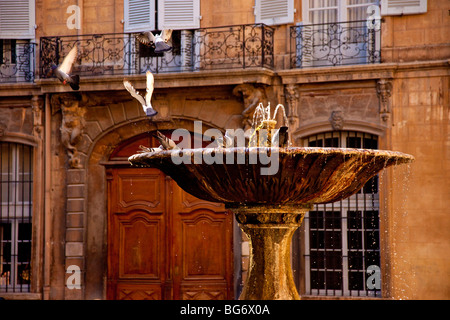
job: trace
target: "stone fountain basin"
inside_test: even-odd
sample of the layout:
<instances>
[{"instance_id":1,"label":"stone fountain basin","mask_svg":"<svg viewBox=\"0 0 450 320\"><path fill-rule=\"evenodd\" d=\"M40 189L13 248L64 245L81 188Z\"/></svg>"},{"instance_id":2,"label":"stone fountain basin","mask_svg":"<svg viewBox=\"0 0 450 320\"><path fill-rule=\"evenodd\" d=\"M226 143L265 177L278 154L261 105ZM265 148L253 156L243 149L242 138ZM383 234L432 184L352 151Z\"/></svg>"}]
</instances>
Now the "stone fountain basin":
<instances>
[{"instance_id":1,"label":"stone fountain basin","mask_svg":"<svg viewBox=\"0 0 450 320\"><path fill-rule=\"evenodd\" d=\"M135 166L152 167L157 168L174 179L183 190L201 199L214 202L222 202L229 206L252 205L307 205L334 202L348 197L359 191L369 179L385 168L413 161L413 156L398 152L380 150L336 148L291 147L287 148L242 148L212 148L172 150L157 152L138 153L129 158L130 163ZM186 159L190 159L190 163L175 164L172 159L173 153L179 155L181 151ZM222 164L208 164L201 160L210 155L224 159ZM278 166L278 170L269 175L261 174L261 168L267 168L271 165ZM265 153L272 163L250 160Z\"/></svg>"}]
</instances>

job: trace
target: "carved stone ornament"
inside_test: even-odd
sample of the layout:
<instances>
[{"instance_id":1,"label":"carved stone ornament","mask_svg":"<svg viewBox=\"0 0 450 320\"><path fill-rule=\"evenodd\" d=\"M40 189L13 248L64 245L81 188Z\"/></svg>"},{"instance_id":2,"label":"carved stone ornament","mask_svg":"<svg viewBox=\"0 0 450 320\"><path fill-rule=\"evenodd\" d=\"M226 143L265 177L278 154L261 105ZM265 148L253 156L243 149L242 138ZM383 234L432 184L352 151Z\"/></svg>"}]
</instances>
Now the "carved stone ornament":
<instances>
[{"instance_id":1,"label":"carved stone ornament","mask_svg":"<svg viewBox=\"0 0 450 320\"><path fill-rule=\"evenodd\" d=\"M377 94L379 98L380 104L380 114L383 121L387 121L389 117L390 111L390 100L392 88L392 82L385 79L381 79L377 81Z\"/></svg>"},{"instance_id":2,"label":"carved stone ornament","mask_svg":"<svg viewBox=\"0 0 450 320\"><path fill-rule=\"evenodd\" d=\"M152 118L151 122L171 122L173 121L169 104L167 97L165 94L154 94L154 98L152 102L153 106L158 112L158 114Z\"/></svg>"},{"instance_id":3,"label":"carved stone ornament","mask_svg":"<svg viewBox=\"0 0 450 320\"><path fill-rule=\"evenodd\" d=\"M297 86L293 84L290 84L285 86L285 94L286 100L288 107L288 115L287 115L289 122L290 126L297 127L298 123L298 106L299 94L297 90Z\"/></svg>"},{"instance_id":4,"label":"carved stone ornament","mask_svg":"<svg viewBox=\"0 0 450 320\"><path fill-rule=\"evenodd\" d=\"M72 94L60 94L52 97L52 103L59 103L62 113L62 121L60 129L61 133L61 142L66 148L69 159L68 163L70 168L82 168L78 151L77 146L81 140L82 135L85 125L84 115L86 111L85 107L80 107L80 97Z\"/></svg>"},{"instance_id":5,"label":"carved stone ornament","mask_svg":"<svg viewBox=\"0 0 450 320\"><path fill-rule=\"evenodd\" d=\"M31 100L33 117L33 129L34 135L42 139L43 123L42 125L43 107L43 101L42 97L38 96L33 96Z\"/></svg>"},{"instance_id":6,"label":"carved stone ornament","mask_svg":"<svg viewBox=\"0 0 450 320\"><path fill-rule=\"evenodd\" d=\"M255 110L257 106L262 102L265 107L267 104L267 97L264 89L250 84L241 84L236 86L233 90L233 94L243 98L244 105L244 109L241 113L243 118L242 123L244 130L251 127L252 123L252 118Z\"/></svg>"},{"instance_id":7,"label":"carved stone ornament","mask_svg":"<svg viewBox=\"0 0 450 320\"><path fill-rule=\"evenodd\" d=\"M329 120L334 131L341 130L344 128L344 119L343 112L340 110L334 110L336 111L332 111L330 116Z\"/></svg>"}]
</instances>

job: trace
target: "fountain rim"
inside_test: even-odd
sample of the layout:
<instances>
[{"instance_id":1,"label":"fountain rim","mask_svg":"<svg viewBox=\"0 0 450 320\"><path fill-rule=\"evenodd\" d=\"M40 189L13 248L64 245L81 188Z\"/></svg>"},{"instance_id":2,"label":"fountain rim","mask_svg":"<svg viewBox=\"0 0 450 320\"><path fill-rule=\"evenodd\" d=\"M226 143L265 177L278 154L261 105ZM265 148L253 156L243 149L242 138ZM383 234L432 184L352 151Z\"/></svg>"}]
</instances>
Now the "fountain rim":
<instances>
[{"instance_id":1,"label":"fountain rim","mask_svg":"<svg viewBox=\"0 0 450 320\"><path fill-rule=\"evenodd\" d=\"M415 160L414 156L402 152L376 149L350 148L320 147L245 147L217 148L206 147L208 148L192 148L165 150L154 152L140 152L129 157L128 160L132 165L134 160L149 158L155 159L159 158L160 159L170 157L174 154L180 154L194 156L196 155L215 152L226 154L231 153L245 153L245 154L266 152L267 153L275 152L284 155L310 155L314 154L335 155L341 154L344 156L367 156L393 158L401 159L403 163L411 162ZM194 162L192 165L196 165Z\"/></svg>"}]
</instances>

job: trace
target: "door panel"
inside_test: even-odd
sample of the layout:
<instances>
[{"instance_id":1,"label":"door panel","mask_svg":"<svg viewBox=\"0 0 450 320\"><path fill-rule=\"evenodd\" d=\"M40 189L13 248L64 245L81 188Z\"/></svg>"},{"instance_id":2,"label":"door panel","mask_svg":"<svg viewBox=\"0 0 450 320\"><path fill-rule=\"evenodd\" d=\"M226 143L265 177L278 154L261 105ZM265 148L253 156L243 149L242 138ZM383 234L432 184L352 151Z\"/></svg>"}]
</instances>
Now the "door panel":
<instances>
[{"instance_id":1,"label":"door panel","mask_svg":"<svg viewBox=\"0 0 450 320\"><path fill-rule=\"evenodd\" d=\"M162 293L167 277L167 271L164 267L166 263L166 231L165 227L166 223L164 214L165 208L165 177L158 169L110 169L107 174L108 178L108 285L107 294L109 299L162 299Z\"/></svg>"},{"instance_id":2,"label":"door panel","mask_svg":"<svg viewBox=\"0 0 450 320\"><path fill-rule=\"evenodd\" d=\"M137 169L139 172L120 172L116 175L117 181L117 201L115 201L117 205L116 210L120 212L127 211L128 208L144 208L144 210L151 210L152 214L156 212L161 213L165 211L164 204L164 192L160 189L164 187L164 176L158 169L149 169L152 171L147 173L145 171Z\"/></svg>"},{"instance_id":3,"label":"door panel","mask_svg":"<svg viewBox=\"0 0 450 320\"><path fill-rule=\"evenodd\" d=\"M161 223L156 219L147 219L140 211L130 218L119 221L119 241L120 245L118 258L119 260L119 279L132 278L142 278L160 280L161 276L162 253L158 244L164 240L161 238L162 228Z\"/></svg>"},{"instance_id":4,"label":"door panel","mask_svg":"<svg viewBox=\"0 0 450 320\"><path fill-rule=\"evenodd\" d=\"M229 261L231 261L231 231L229 227L231 214L224 212L219 213L208 210L199 209L187 214L186 213L178 214L174 217L174 228L180 232L176 238L174 243L175 265L180 267L174 273L174 285L178 290L174 290L175 299L229 299L231 296L231 274L232 270Z\"/></svg>"},{"instance_id":5,"label":"door panel","mask_svg":"<svg viewBox=\"0 0 450 320\"><path fill-rule=\"evenodd\" d=\"M108 299L233 299L232 271L232 214L225 210L224 204L212 203L194 197L186 193L171 179L158 170L150 168L113 168L107 170L108 188Z\"/></svg>"},{"instance_id":6,"label":"door panel","mask_svg":"<svg viewBox=\"0 0 450 320\"><path fill-rule=\"evenodd\" d=\"M117 300L161 300L162 294L160 286L155 285L135 284L136 283L131 284L121 283L117 285Z\"/></svg>"}]
</instances>

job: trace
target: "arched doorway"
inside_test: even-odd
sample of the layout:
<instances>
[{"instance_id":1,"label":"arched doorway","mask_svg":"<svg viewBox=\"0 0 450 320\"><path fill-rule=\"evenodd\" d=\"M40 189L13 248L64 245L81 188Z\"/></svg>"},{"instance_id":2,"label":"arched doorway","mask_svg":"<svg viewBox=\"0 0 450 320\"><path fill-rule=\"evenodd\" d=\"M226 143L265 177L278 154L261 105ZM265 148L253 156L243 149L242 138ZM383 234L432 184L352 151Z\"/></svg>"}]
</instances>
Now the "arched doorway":
<instances>
[{"instance_id":1,"label":"arched doorway","mask_svg":"<svg viewBox=\"0 0 450 320\"><path fill-rule=\"evenodd\" d=\"M107 236L108 252L107 299L159 299L163 300L170 299L182 300L195 299L233 299L233 218L223 205L204 201L184 192L173 180L157 169L149 168L131 168L125 159L138 151L140 145L151 147L160 145L148 132L121 143L111 154L109 163L117 163L107 166L108 198L108 227ZM169 136L171 132L163 132Z\"/></svg>"}]
</instances>

